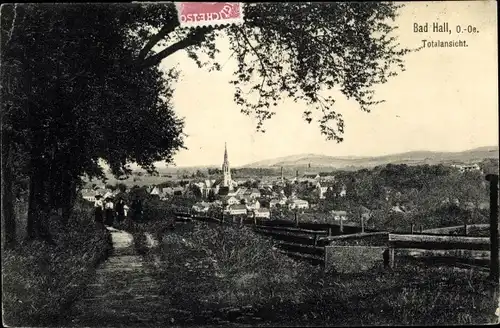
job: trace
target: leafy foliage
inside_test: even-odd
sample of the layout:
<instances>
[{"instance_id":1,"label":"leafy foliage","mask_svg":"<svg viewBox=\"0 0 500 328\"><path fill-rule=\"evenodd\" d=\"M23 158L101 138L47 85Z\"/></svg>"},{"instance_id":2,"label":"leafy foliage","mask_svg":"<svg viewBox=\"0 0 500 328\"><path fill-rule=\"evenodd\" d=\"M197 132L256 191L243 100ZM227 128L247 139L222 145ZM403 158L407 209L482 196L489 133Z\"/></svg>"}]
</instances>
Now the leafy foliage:
<instances>
[{"instance_id":1,"label":"leafy foliage","mask_svg":"<svg viewBox=\"0 0 500 328\"><path fill-rule=\"evenodd\" d=\"M326 192L326 199L320 202L319 211L325 211L333 209L348 211L355 221L360 216L356 214L361 205L372 211L369 227L401 231L408 231L413 223L417 227L429 228L459 225L466 223L484 223L487 217L480 208L488 199L488 191L481 172L469 172L461 173L449 166L439 165L422 165L414 166L389 164L369 170L361 170L353 172L338 172L335 177L336 181L334 187L345 184L349 187L345 197L340 197L334 192ZM391 209L396 206L401 206L405 209L405 213L396 213Z\"/></svg>"},{"instance_id":2,"label":"leafy foliage","mask_svg":"<svg viewBox=\"0 0 500 328\"><path fill-rule=\"evenodd\" d=\"M373 87L386 81L404 68L403 57L411 50L400 49L396 39L391 33L395 28L389 24L396 16L400 5L382 2L338 3L246 3L244 8L245 22L242 26L226 25L193 29L180 28L178 20L173 14L174 3L141 5L148 16L155 9L165 13L161 20L145 19L135 26L135 34L145 37L145 46L141 49L139 59L142 66L157 65L161 60L182 49L186 49L188 56L196 62L199 67L220 70L225 59L220 58L216 41L226 37L229 41L231 56L237 60L237 67L230 82L235 87L234 102L241 107L242 113L255 116L258 120L257 130L264 131L263 122L275 114L274 108L286 97L305 104L304 119L310 123L314 116L311 109L317 110L316 120L322 133L328 138L341 142L344 124L341 113L334 108L335 100L328 91L337 89L348 98L352 98L358 102L362 110L367 111L380 102L374 99ZM151 28L158 30L157 34L151 34ZM152 51L156 45L162 50Z\"/></svg>"}]
</instances>

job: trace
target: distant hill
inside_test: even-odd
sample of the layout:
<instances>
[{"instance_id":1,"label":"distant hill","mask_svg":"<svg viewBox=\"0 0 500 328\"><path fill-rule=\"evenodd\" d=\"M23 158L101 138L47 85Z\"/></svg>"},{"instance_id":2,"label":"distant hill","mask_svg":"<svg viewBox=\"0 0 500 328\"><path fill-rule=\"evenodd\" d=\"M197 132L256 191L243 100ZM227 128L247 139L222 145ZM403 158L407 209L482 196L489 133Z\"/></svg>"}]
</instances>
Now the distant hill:
<instances>
[{"instance_id":1,"label":"distant hill","mask_svg":"<svg viewBox=\"0 0 500 328\"><path fill-rule=\"evenodd\" d=\"M359 157L351 156L339 157L311 154L305 154L282 157L255 162L242 166L246 168L276 168L282 166L286 168L311 166L316 168L320 167L341 169L354 168L367 168L391 163L394 164L405 164L412 165L427 164L431 165L436 164L469 163L478 162L488 158L499 159L499 150L498 146L487 146L460 152L413 151L404 153L372 157Z\"/></svg>"}]
</instances>

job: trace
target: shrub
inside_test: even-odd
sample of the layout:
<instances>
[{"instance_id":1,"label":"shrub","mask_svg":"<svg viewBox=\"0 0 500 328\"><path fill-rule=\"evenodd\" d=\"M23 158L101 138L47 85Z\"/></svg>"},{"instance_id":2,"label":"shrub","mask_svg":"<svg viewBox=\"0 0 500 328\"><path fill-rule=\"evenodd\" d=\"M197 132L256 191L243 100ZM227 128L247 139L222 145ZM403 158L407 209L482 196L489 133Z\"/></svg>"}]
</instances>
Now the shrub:
<instances>
[{"instance_id":1,"label":"shrub","mask_svg":"<svg viewBox=\"0 0 500 328\"><path fill-rule=\"evenodd\" d=\"M170 302L178 305L189 304L192 308L196 303L200 308L204 304L212 304L218 307L252 305L278 303L285 300L296 303L300 302L305 292L305 282L315 269L311 265L294 261L285 255L276 251L270 239L256 234L250 229L245 227L239 229L221 225L195 224L191 231L180 232L176 231L165 233L161 247L153 254L149 254L150 263L153 270L164 282L165 293L170 296Z\"/></svg>"},{"instance_id":2,"label":"shrub","mask_svg":"<svg viewBox=\"0 0 500 328\"><path fill-rule=\"evenodd\" d=\"M97 264L105 258L111 249L110 234L101 226L96 226L90 213L76 210L69 222L67 227L63 227L54 220L50 224L49 228L55 242L55 246L39 241L26 242L22 243L12 250L6 250L3 254L3 302L5 323L11 326L17 326L38 325L52 323L59 318L80 295L88 282L92 280Z\"/></svg>"}]
</instances>

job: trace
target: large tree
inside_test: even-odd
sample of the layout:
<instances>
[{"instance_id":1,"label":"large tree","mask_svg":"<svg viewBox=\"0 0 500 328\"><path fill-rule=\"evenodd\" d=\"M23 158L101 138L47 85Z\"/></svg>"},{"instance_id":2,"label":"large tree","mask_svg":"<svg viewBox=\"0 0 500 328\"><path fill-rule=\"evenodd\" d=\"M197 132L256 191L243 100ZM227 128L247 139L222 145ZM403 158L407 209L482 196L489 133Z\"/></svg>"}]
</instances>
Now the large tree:
<instances>
[{"instance_id":1,"label":"large tree","mask_svg":"<svg viewBox=\"0 0 500 328\"><path fill-rule=\"evenodd\" d=\"M98 160L104 158L115 175L127 174L127 163L134 162L151 171L155 161L172 159L172 154L182 146L182 122L177 118L170 105L178 70L174 67L162 71L159 67L160 61L182 50L201 67L220 69L225 58L220 58L216 40L226 38L237 64L233 80L235 102L243 113L258 117L258 130L263 130L262 122L272 117L280 101L286 97L305 103L304 118L309 123L315 119L325 137L341 142L344 125L341 113L335 108L331 90L335 89L358 102L361 110L368 111L379 102L373 98L373 86L383 83L403 68L403 57L409 50L399 48L389 23L396 17L398 6L392 3L249 3L244 6L245 24L188 29L180 27L174 3L151 4L11 5L2 7L2 94L4 109L2 117L2 157L12 162L15 155L23 154L30 183L30 233L36 237L38 221L49 208L63 208L68 213L82 175L103 176ZM2 181L2 195L8 196L12 186ZM9 166L2 163L2 175L9 178Z\"/></svg>"},{"instance_id":2,"label":"large tree","mask_svg":"<svg viewBox=\"0 0 500 328\"><path fill-rule=\"evenodd\" d=\"M15 154L25 154L29 189L28 233L30 237L39 237L43 222L51 209L62 209L64 218L68 218L82 176L103 177L104 172L99 165L99 159L105 160L115 175L128 174L127 164L133 161L151 172L154 168L153 162L161 160L170 161L174 152L182 146L182 121L177 118L170 105L173 90L172 83L176 77L173 71L163 72L153 66L137 71L134 60L140 39L130 34L130 29L115 29L115 21L129 12L116 12L111 5L68 5L58 6L36 5L15 5L2 8L2 94L4 110L2 114L2 154L10 159ZM2 192L8 197L12 186L4 183ZM12 166L3 163L2 168L8 178ZM5 205L3 214L11 214L11 207ZM10 221L6 218L6 227L11 227Z\"/></svg>"}]
</instances>

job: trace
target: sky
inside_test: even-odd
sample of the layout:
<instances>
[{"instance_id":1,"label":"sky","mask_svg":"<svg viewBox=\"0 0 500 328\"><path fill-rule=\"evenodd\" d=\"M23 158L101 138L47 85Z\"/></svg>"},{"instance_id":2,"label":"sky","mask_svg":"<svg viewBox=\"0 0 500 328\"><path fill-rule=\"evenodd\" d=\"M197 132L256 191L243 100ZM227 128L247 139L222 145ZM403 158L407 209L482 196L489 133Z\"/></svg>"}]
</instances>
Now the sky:
<instances>
[{"instance_id":1,"label":"sky","mask_svg":"<svg viewBox=\"0 0 500 328\"><path fill-rule=\"evenodd\" d=\"M185 120L185 146L189 149L179 151L174 157L175 166L222 165L225 141L228 147L229 161L233 167L271 158L301 154L319 154L333 156L375 156L416 150L457 151L498 144L497 18L496 1L412 2L405 4L394 24L399 27L394 33L403 47L416 48L422 46L422 40L465 40L469 46L465 48L426 48L408 55L405 60L406 70L385 84L374 88L376 98L386 102L376 106L370 113L362 112L357 104L336 93L337 107L344 117L345 125L344 142L325 141L316 123L307 124L302 117L305 105L288 100L276 107L277 114L265 123L266 133L256 132L256 120L241 113L239 107L233 101L233 86L229 84L234 67L234 61L228 59L221 72L208 72L197 67L184 51L180 51L162 61L161 67L168 68L175 64L182 68L180 79L176 85L173 102L176 113ZM446 35L431 32L414 33L414 23L422 23L447 22L452 30L458 25L465 27L474 25L479 32L474 34ZM218 41L222 58L231 56L225 39Z\"/></svg>"}]
</instances>

